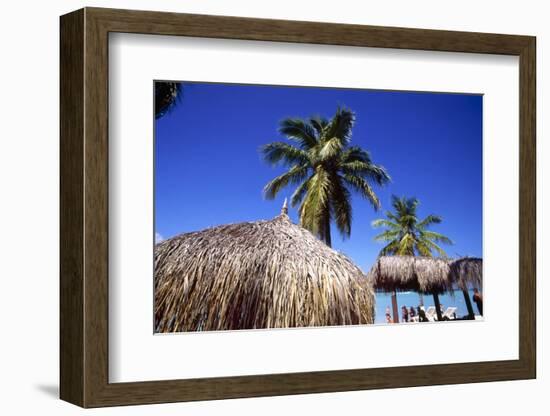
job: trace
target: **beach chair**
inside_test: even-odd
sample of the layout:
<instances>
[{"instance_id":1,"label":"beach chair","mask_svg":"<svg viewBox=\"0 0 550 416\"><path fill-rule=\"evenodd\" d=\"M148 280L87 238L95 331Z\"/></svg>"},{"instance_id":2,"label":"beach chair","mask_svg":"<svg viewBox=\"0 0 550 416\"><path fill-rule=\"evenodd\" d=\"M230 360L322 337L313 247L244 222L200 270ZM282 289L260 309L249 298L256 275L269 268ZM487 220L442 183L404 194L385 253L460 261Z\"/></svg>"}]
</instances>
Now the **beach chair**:
<instances>
[{"instance_id":1,"label":"beach chair","mask_svg":"<svg viewBox=\"0 0 550 416\"><path fill-rule=\"evenodd\" d=\"M426 316L428 319L428 320L432 322L437 320L437 317L436 310L435 306L430 306L426 311Z\"/></svg>"},{"instance_id":2,"label":"beach chair","mask_svg":"<svg viewBox=\"0 0 550 416\"><path fill-rule=\"evenodd\" d=\"M455 318L455 313L457 309L456 307L448 307L443 314L443 318L447 317L450 320L454 320Z\"/></svg>"}]
</instances>

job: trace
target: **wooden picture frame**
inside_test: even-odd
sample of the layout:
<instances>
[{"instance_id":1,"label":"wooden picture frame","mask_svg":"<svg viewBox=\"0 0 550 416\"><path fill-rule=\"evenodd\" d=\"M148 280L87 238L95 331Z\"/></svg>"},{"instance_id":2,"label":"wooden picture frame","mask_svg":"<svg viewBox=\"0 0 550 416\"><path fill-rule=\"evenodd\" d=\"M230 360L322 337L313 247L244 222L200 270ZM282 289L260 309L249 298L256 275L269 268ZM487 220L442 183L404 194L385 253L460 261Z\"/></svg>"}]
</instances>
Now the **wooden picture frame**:
<instances>
[{"instance_id":1,"label":"wooden picture frame","mask_svg":"<svg viewBox=\"0 0 550 416\"><path fill-rule=\"evenodd\" d=\"M536 378L536 223L535 64L536 42L535 37L290 21L92 8L86 8L61 16L61 149L60 342L60 395L62 399L83 407L93 407L328 392ZM315 372L123 383L109 383L108 370L108 42L110 32L287 42L508 55L519 56L520 183L519 190L520 205L519 336L519 359L515 360Z\"/></svg>"}]
</instances>

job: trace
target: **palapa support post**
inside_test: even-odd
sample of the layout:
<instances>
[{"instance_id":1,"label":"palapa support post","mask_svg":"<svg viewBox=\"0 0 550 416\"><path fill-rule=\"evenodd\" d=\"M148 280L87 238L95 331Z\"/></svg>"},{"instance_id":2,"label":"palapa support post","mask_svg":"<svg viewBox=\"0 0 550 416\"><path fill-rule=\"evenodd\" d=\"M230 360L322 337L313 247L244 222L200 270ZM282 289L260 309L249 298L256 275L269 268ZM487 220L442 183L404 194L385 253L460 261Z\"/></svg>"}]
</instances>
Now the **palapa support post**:
<instances>
[{"instance_id":1,"label":"palapa support post","mask_svg":"<svg viewBox=\"0 0 550 416\"><path fill-rule=\"evenodd\" d=\"M438 294L437 293L433 293L434 302L436 310L437 317L438 321L442 321L443 320L443 316L442 316L440 303Z\"/></svg>"},{"instance_id":2,"label":"palapa support post","mask_svg":"<svg viewBox=\"0 0 550 416\"><path fill-rule=\"evenodd\" d=\"M463 294L465 299L466 306L468 311L468 318L471 319L475 319L475 315L469 294L467 290L466 289L462 289Z\"/></svg>"},{"instance_id":3,"label":"palapa support post","mask_svg":"<svg viewBox=\"0 0 550 416\"><path fill-rule=\"evenodd\" d=\"M399 323L398 307L397 302L397 297L395 289L392 293L391 300L392 300L393 318L393 323Z\"/></svg>"}]
</instances>

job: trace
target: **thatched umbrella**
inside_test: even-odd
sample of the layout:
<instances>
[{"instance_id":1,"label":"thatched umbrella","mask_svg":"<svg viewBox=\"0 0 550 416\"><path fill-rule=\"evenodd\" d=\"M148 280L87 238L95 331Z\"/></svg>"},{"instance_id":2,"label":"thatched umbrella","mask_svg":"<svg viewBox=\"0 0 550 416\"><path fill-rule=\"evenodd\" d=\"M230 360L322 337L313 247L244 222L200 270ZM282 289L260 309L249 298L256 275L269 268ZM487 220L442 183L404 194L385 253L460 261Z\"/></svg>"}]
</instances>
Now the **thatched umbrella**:
<instances>
[{"instance_id":1,"label":"thatched umbrella","mask_svg":"<svg viewBox=\"0 0 550 416\"><path fill-rule=\"evenodd\" d=\"M392 292L392 303L394 314L394 321L398 323L397 306L395 291L415 291L419 293L428 293L433 294L438 320L442 319L440 308L439 295L445 292L451 288L451 282L449 279L450 268L447 260L439 258L434 258L410 256L380 256L367 275L377 291Z\"/></svg>"},{"instance_id":2,"label":"thatched umbrella","mask_svg":"<svg viewBox=\"0 0 550 416\"><path fill-rule=\"evenodd\" d=\"M465 257L452 261L450 264L450 279L463 293L468 311L469 318L473 319L475 315L469 295L468 291L468 287L474 287L479 288L482 284L482 259L469 257Z\"/></svg>"},{"instance_id":3,"label":"thatched umbrella","mask_svg":"<svg viewBox=\"0 0 550 416\"><path fill-rule=\"evenodd\" d=\"M155 331L160 332L173 332L203 330L222 330L364 324L374 323L374 291L362 271L346 257L327 246L308 231L290 221L285 204L280 215L271 220L224 225L196 232L186 233L159 243L155 248Z\"/></svg>"},{"instance_id":4,"label":"thatched umbrella","mask_svg":"<svg viewBox=\"0 0 550 416\"><path fill-rule=\"evenodd\" d=\"M470 318L474 316L472 307L467 290L468 285L481 286L482 278L482 259L469 257L454 259L408 256L380 256L367 275L377 290L386 292L405 291L415 291L423 294L433 294L438 320L442 319L440 308L439 294L450 291L456 286L462 290L464 295ZM397 310L396 299L392 296L393 310Z\"/></svg>"}]
</instances>

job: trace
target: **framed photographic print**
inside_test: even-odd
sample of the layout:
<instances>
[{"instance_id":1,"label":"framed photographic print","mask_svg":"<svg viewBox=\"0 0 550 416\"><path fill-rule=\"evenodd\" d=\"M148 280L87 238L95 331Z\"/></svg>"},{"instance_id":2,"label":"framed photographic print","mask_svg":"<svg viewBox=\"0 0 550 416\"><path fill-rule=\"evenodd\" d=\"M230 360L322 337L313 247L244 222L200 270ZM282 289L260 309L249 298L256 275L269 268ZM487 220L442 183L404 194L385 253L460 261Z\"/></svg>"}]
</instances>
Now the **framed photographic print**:
<instances>
[{"instance_id":1,"label":"framed photographic print","mask_svg":"<svg viewBox=\"0 0 550 416\"><path fill-rule=\"evenodd\" d=\"M535 37L90 8L61 16L61 399L85 407L92 407L525 379L536 377L535 288Z\"/></svg>"}]
</instances>

